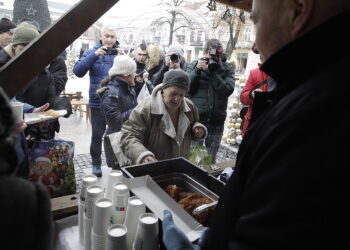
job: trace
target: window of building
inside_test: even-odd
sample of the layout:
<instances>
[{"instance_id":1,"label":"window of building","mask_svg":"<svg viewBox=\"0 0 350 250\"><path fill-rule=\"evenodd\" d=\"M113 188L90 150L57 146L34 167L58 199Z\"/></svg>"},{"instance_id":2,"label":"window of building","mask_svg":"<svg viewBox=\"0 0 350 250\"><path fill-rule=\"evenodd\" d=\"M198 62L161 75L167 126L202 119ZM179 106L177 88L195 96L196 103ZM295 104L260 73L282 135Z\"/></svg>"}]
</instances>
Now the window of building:
<instances>
[{"instance_id":1,"label":"window of building","mask_svg":"<svg viewBox=\"0 0 350 250\"><path fill-rule=\"evenodd\" d=\"M251 33L251 31L252 33L251 28L246 28L244 32L244 41L250 41Z\"/></svg>"},{"instance_id":2,"label":"window of building","mask_svg":"<svg viewBox=\"0 0 350 250\"><path fill-rule=\"evenodd\" d=\"M202 40L202 33L203 33L200 29L197 34L197 42L201 42Z\"/></svg>"},{"instance_id":3,"label":"window of building","mask_svg":"<svg viewBox=\"0 0 350 250\"><path fill-rule=\"evenodd\" d=\"M194 38L195 34L194 31L191 31L190 36L190 41L191 43L194 42Z\"/></svg>"}]
</instances>

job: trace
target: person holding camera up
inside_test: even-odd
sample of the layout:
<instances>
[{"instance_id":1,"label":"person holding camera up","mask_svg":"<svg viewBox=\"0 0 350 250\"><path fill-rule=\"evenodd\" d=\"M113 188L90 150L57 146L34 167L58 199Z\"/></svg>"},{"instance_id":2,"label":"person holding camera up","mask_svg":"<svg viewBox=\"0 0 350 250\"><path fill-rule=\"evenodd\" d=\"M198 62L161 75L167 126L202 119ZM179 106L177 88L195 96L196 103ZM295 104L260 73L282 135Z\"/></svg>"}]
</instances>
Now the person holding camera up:
<instances>
[{"instance_id":1,"label":"person holding camera up","mask_svg":"<svg viewBox=\"0 0 350 250\"><path fill-rule=\"evenodd\" d=\"M165 61L162 67L161 68L151 79L153 86L157 86L163 82L164 74L171 69L181 69L186 70L187 64L184 58L184 51L182 47L178 44L172 44L168 49L165 57Z\"/></svg>"},{"instance_id":2,"label":"person holding camera up","mask_svg":"<svg viewBox=\"0 0 350 250\"><path fill-rule=\"evenodd\" d=\"M208 130L208 135L205 141L205 144L212 156L213 163L216 163L216 155L219 149L220 144L224 129L224 124L227 113L226 111L229 97L234 91L234 72L231 66L227 63L221 61L221 56L223 52L223 47L221 42L216 39L209 39L204 46L203 56L198 60L193 61L187 68L187 72L190 78L190 85L189 96L192 102L197 106L200 117L200 122L206 126Z\"/></svg>"},{"instance_id":3,"label":"person holding camera up","mask_svg":"<svg viewBox=\"0 0 350 250\"><path fill-rule=\"evenodd\" d=\"M74 66L73 71L76 76L82 78L89 71L90 78L89 99L89 104L91 111L91 118L92 134L90 148L90 153L91 155L93 168L92 173L98 177L102 177L101 165L102 139L106 129L106 122L104 114L100 109L100 99L96 91L99 87L99 84L101 80L108 76L108 72L112 66L114 59L117 54L124 54L123 50L118 48L118 42L115 28L112 26L107 26L102 29L101 33L100 40L92 49L85 51L81 58L76 63Z\"/></svg>"}]
</instances>

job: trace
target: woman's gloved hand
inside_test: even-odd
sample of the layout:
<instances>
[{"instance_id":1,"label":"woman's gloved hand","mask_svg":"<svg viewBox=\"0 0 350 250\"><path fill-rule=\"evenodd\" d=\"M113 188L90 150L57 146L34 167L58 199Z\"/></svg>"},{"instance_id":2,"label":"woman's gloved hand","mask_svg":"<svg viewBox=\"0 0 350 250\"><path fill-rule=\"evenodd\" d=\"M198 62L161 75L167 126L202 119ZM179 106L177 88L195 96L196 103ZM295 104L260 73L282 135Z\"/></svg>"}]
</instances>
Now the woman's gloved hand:
<instances>
[{"instance_id":1,"label":"woman's gloved hand","mask_svg":"<svg viewBox=\"0 0 350 250\"><path fill-rule=\"evenodd\" d=\"M192 250L200 250L204 243L209 228L205 228L205 229L202 233L200 238L197 244L191 243L185 234L174 224L171 212L168 210L164 210L163 215L164 213L164 218L162 223L163 231L163 241L167 249L168 250L181 250L185 249Z\"/></svg>"}]
</instances>

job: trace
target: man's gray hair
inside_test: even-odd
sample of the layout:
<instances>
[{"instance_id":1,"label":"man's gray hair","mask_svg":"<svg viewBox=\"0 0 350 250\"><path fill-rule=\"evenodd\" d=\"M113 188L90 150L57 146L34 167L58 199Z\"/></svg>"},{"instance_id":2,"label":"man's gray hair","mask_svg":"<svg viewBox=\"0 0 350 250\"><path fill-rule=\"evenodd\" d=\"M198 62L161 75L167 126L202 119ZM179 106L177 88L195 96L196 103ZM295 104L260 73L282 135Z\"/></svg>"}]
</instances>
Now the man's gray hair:
<instances>
[{"instance_id":1,"label":"man's gray hair","mask_svg":"<svg viewBox=\"0 0 350 250\"><path fill-rule=\"evenodd\" d=\"M104 26L101 31L101 35L102 34L106 31L112 31L116 33L117 33L116 30L116 28L112 25L106 25L108 26Z\"/></svg>"},{"instance_id":2,"label":"man's gray hair","mask_svg":"<svg viewBox=\"0 0 350 250\"><path fill-rule=\"evenodd\" d=\"M209 39L206 43L204 47L204 52L210 51L208 50L211 48L215 48L215 49L219 48L223 48L223 46L221 42L217 39Z\"/></svg>"}]
</instances>

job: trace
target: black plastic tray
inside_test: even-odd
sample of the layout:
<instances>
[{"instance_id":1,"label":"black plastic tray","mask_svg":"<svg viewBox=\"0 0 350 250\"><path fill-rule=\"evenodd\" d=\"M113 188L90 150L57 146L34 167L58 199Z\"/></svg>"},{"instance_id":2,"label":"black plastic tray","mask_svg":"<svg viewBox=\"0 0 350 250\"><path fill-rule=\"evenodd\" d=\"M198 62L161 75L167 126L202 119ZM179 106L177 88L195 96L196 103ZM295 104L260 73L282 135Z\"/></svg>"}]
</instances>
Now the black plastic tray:
<instances>
[{"instance_id":1,"label":"black plastic tray","mask_svg":"<svg viewBox=\"0 0 350 250\"><path fill-rule=\"evenodd\" d=\"M173 174L178 173L185 174L193 179L201 185L205 187L213 192L219 196L225 184L211 175L210 175L204 170L184 158L180 157L181 158L176 158L165 160L160 161L152 163L136 165L124 167L123 166L122 170L125 176L130 178L143 176L148 175L152 177L162 176L168 174Z\"/></svg>"}]
</instances>

